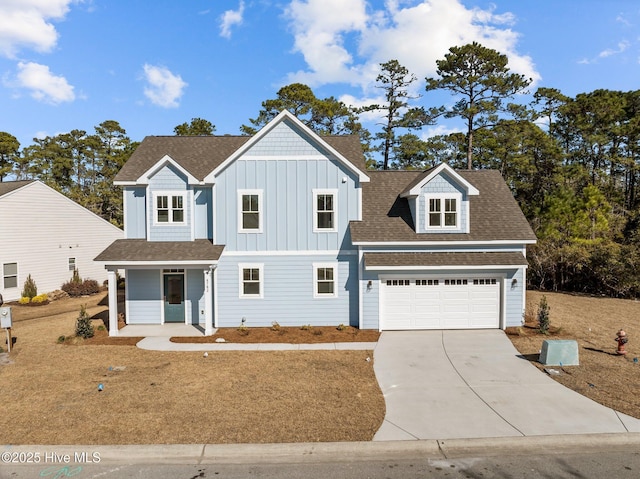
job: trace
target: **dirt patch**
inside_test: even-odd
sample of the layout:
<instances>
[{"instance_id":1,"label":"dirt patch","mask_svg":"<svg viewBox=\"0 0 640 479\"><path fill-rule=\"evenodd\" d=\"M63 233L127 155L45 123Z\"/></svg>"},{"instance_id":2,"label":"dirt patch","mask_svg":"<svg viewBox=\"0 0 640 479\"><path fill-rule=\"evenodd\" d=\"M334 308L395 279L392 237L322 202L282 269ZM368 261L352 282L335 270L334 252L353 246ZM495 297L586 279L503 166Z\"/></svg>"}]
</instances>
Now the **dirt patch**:
<instances>
[{"instance_id":1,"label":"dirt patch","mask_svg":"<svg viewBox=\"0 0 640 479\"><path fill-rule=\"evenodd\" d=\"M306 328L294 327L281 327L277 329L264 327L256 327L248 328L244 331L234 328L219 328L214 335L206 337L173 337L170 341L178 343L211 343L220 338L230 343L273 343L306 344L342 342L377 342L381 334L376 330L361 330L351 327L339 328L331 326Z\"/></svg>"},{"instance_id":2,"label":"dirt patch","mask_svg":"<svg viewBox=\"0 0 640 479\"><path fill-rule=\"evenodd\" d=\"M525 327L511 329L508 336L516 348L539 369L545 368L538 361L542 343L546 339L573 339L578 341L580 366L561 367L562 374L551 378L603 405L640 419L640 365L638 361L640 354L640 302L636 301L553 293L545 293L550 308L551 334L547 336L538 333L535 318L542 293L530 291L527 297L527 311ZM628 333L629 341L626 346L627 354L623 357L616 354L617 344L614 340L617 331L622 328Z\"/></svg>"},{"instance_id":3,"label":"dirt patch","mask_svg":"<svg viewBox=\"0 0 640 479\"><path fill-rule=\"evenodd\" d=\"M98 298L85 298L66 307L55 301L44 307L45 317L16 320L13 331L17 341L8 358L14 363L0 365L3 401L0 405L0 429L4 444L114 444L247 443L338 441L369 441L381 425L385 411L384 399L375 377L371 351L209 352L207 358L200 352L167 352L145 351L132 346L98 343L129 338L108 338L106 330L96 331L95 338L70 346L56 342L61 335L72 336L81 303L86 305L96 327L102 324L107 311ZM56 305L56 311L46 309Z\"/></svg>"}]
</instances>

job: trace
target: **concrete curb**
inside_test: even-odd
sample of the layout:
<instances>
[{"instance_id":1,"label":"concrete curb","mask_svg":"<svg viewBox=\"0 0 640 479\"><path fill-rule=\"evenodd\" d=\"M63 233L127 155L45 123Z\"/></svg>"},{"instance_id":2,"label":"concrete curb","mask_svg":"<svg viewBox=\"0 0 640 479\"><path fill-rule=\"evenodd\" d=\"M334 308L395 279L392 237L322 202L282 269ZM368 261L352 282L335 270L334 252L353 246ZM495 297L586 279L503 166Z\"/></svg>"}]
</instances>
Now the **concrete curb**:
<instances>
[{"instance_id":1,"label":"concrete curb","mask_svg":"<svg viewBox=\"0 0 640 479\"><path fill-rule=\"evenodd\" d=\"M589 453L605 450L637 450L640 445L640 433L509 437L474 439L363 442L259 444L203 444L151 445L117 445L109 446L79 445L41 446L35 445L3 446L0 453L39 453L41 458L49 453L47 463L64 462L61 458L68 454L71 463L90 463L96 452L100 465L135 464L243 464L314 463L352 461L388 460L404 456L420 456L426 459L445 459L482 456L579 453ZM86 453L86 461L78 461L78 454Z\"/></svg>"}]
</instances>

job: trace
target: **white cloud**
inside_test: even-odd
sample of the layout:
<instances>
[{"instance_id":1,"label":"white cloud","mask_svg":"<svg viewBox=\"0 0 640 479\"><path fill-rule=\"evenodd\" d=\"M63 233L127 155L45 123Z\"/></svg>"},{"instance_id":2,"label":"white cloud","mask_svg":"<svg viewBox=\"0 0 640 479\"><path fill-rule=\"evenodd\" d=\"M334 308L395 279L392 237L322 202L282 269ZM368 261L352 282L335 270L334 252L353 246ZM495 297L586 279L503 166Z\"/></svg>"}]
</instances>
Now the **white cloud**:
<instances>
[{"instance_id":1,"label":"white cloud","mask_svg":"<svg viewBox=\"0 0 640 479\"><path fill-rule=\"evenodd\" d=\"M618 48L616 49L606 49L599 53L598 57L600 58L604 58L618 54L622 53L626 50L627 50L630 45L631 44L627 41L622 41L618 43Z\"/></svg>"},{"instance_id":2,"label":"white cloud","mask_svg":"<svg viewBox=\"0 0 640 479\"><path fill-rule=\"evenodd\" d=\"M0 54L13 59L20 48L31 48L41 52L49 51L57 44L58 34L51 21L63 19L69 10L69 6L80 0L1 0L0 5Z\"/></svg>"},{"instance_id":3,"label":"white cloud","mask_svg":"<svg viewBox=\"0 0 640 479\"><path fill-rule=\"evenodd\" d=\"M145 78L148 84L144 89L145 96L154 104L166 108L173 108L179 105L178 101L184 93L184 90L188 84L178 75L173 74L170 70L165 67L145 64L144 69Z\"/></svg>"},{"instance_id":4,"label":"white cloud","mask_svg":"<svg viewBox=\"0 0 640 479\"><path fill-rule=\"evenodd\" d=\"M342 82L360 85L365 94L369 94L379 72L379 64L395 58L420 80L436 74L436 61L443 58L451 46L460 46L474 41L508 55L510 70L539 82L540 78L531 57L517 53L518 34L509 27L516 21L511 13L496 14L493 7L486 10L466 8L459 0L425 0L410 2L398 0L387 0L383 9L372 10L365 0L293 0L285 11L295 37L295 50L303 55L308 68L289 75L288 81L298 81L312 85Z\"/></svg>"},{"instance_id":5,"label":"white cloud","mask_svg":"<svg viewBox=\"0 0 640 479\"><path fill-rule=\"evenodd\" d=\"M245 1L241 0L239 6L238 10L228 10L223 13L221 17L220 26L220 36L227 38L231 38L231 28L236 25L241 25L243 21L244 7L244 2Z\"/></svg>"},{"instance_id":6,"label":"white cloud","mask_svg":"<svg viewBox=\"0 0 640 479\"><path fill-rule=\"evenodd\" d=\"M74 87L70 85L64 77L52 74L48 66L30 62L18 62L18 72L16 76L17 81L15 86L31 90L31 96L37 100L57 105L63 102L70 102L75 100L76 96L74 92Z\"/></svg>"}]
</instances>

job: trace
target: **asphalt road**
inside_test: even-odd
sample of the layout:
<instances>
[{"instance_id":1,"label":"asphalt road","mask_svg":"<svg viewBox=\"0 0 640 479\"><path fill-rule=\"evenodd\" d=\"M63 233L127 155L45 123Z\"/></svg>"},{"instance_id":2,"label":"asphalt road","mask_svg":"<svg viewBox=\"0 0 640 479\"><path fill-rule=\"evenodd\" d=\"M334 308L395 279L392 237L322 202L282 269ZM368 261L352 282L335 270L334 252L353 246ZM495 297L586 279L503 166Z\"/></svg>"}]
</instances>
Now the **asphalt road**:
<instances>
[{"instance_id":1,"label":"asphalt road","mask_svg":"<svg viewBox=\"0 0 640 479\"><path fill-rule=\"evenodd\" d=\"M5 455L0 466L0 479L31 479L43 477L54 479L73 477L77 479L211 479L215 478L234 479L260 478L265 479L347 479L351 478L392 479L434 479L549 478L557 479L570 478L600 479L606 477L637 479L640 475L640 450L636 436L630 441L600 441L598 437L591 437L589 442L559 441L555 443L549 441L523 442L514 448L494 442L479 442L461 443L461 447L447 449L444 442L439 450L421 447L391 448L363 449L355 448L342 452L338 449L317 453L251 456L251 450L247 450L247 455L219 456L217 461L210 457L204 464L201 460L187 460L170 456L138 457L134 458L123 456L121 462L112 456L85 456L82 463L67 461L62 452L57 456L40 456L40 463L7 463Z\"/></svg>"}]
</instances>

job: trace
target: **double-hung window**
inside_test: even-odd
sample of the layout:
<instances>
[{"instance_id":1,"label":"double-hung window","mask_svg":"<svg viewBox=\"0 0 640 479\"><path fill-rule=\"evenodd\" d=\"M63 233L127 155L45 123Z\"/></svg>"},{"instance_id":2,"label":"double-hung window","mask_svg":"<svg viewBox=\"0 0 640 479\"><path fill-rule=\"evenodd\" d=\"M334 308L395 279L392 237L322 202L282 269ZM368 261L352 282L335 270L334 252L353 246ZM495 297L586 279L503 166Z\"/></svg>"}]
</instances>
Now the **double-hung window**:
<instances>
[{"instance_id":1,"label":"double-hung window","mask_svg":"<svg viewBox=\"0 0 640 479\"><path fill-rule=\"evenodd\" d=\"M253 232L258 233L262 232L262 190L239 190L239 203L238 207L239 215L238 221L239 225L239 232Z\"/></svg>"},{"instance_id":2,"label":"double-hung window","mask_svg":"<svg viewBox=\"0 0 640 479\"><path fill-rule=\"evenodd\" d=\"M333 189L329 189L327 190L313 190L313 228L314 232L333 232L337 231L337 212L336 208L337 204L337 190Z\"/></svg>"},{"instance_id":3,"label":"double-hung window","mask_svg":"<svg viewBox=\"0 0 640 479\"><path fill-rule=\"evenodd\" d=\"M12 288L16 288L18 285L17 277L18 273L18 267L17 263L4 263L3 266L3 286L5 289Z\"/></svg>"},{"instance_id":4,"label":"double-hung window","mask_svg":"<svg viewBox=\"0 0 640 479\"><path fill-rule=\"evenodd\" d=\"M426 225L427 229L455 229L459 227L460 217L460 209L461 199L460 195L444 195L432 196L428 195L426 199L427 212L426 217L427 221Z\"/></svg>"},{"instance_id":5,"label":"double-hung window","mask_svg":"<svg viewBox=\"0 0 640 479\"><path fill-rule=\"evenodd\" d=\"M184 224L185 220L185 195L182 193L157 193L155 196L155 220L156 224Z\"/></svg>"},{"instance_id":6,"label":"double-hung window","mask_svg":"<svg viewBox=\"0 0 640 479\"><path fill-rule=\"evenodd\" d=\"M337 265L334 263L314 263L313 265L314 297L319 298L331 298L337 296Z\"/></svg>"},{"instance_id":7,"label":"double-hung window","mask_svg":"<svg viewBox=\"0 0 640 479\"><path fill-rule=\"evenodd\" d=\"M263 292L264 281L263 272L263 264L239 264L240 284L239 283L240 292L240 298L263 298Z\"/></svg>"}]
</instances>

